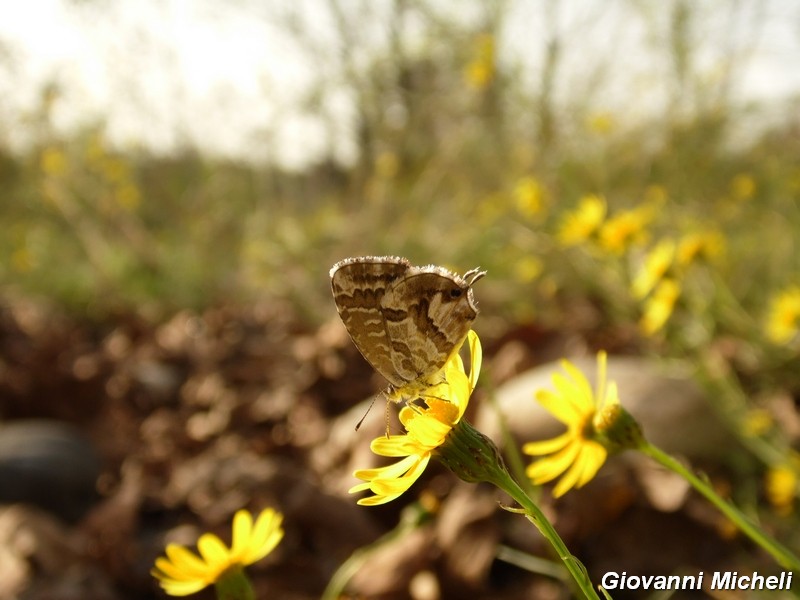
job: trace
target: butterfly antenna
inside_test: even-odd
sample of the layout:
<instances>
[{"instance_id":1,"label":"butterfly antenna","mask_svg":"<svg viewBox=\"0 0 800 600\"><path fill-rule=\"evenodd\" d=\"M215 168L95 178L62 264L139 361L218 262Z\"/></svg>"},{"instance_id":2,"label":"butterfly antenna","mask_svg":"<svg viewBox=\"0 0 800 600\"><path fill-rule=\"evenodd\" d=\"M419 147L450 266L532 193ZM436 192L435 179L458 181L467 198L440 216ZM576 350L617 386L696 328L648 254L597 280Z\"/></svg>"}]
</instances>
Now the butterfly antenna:
<instances>
[{"instance_id":1,"label":"butterfly antenna","mask_svg":"<svg viewBox=\"0 0 800 600\"><path fill-rule=\"evenodd\" d=\"M373 406L377 396L373 396L372 400L369 406L364 414L358 422L355 427L355 431L359 430L363 422L369 413ZM388 425L387 426L387 432L388 430ZM386 418L388 419L388 414Z\"/></svg>"}]
</instances>

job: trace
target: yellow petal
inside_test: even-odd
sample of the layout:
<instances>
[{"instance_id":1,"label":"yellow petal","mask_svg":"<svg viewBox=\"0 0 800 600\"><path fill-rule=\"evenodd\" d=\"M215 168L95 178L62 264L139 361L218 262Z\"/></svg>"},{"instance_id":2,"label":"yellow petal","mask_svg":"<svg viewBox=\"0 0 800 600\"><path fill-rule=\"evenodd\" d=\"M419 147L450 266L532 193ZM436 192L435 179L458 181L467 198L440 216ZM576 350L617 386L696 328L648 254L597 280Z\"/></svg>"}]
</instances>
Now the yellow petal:
<instances>
[{"instance_id":1,"label":"yellow petal","mask_svg":"<svg viewBox=\"0 0 800 600\"><path fill-rule=\"evenodd\" d=\"M417 480L424 470L430 460L430 456L428 455L415 462L402 477L391 479L378 479L373 481L370 489L374 492L379 495L399 494L405 491Z\"/></svg>"},{"instance_id":2,"label":"yellow petal","mask_svg":"<svg viewBox=\"0 0 800 600\"><path fill-rule=\"evenodd\" d=\"M262 511L257 519L251 534L250 543L243 557L243 564L251 564L268 555L277 545L281 540L284 533L281 527L282 519L282 515L278 514L275 510L269 508Z\"/></svg>"},{"instance_id":3,"label":"yellow petal","mask_svg":"<svg viewBox=\"0 0 800 600\"><path fill-rule=\"evenodd\" d=\"M557 437L547 440L526 443L521 450L526 454L535 456L546 455L560 450L570 443L573 437L570 432L566 432Z\"/></svg>"},{"instance_id":4,"label":"yellow petal","mask_svg":"<svg viewBox=\"0 0 800 600\"><path fill-rule=\"evenodd\" d=\"M250 543L253 523L251 514L246 510L240 510L235 513L233 521L233 529L232 544L229 558L233 561L239 561L246 552Z\"/></svg>"},{"instance_id":5,"label":"yellow petal","mask_svg":"<svg viewBox=\"0 0 800 600\"><path fill-rule=\"evenodd\" d=\"M566 425L571 426L584 418L584 413L575 403L567 401L560 393L554 393L552 390L542 389L537 391L535 397L537 402L557 419ZM553 376L554 385L557 377Z\"/></svg>"},{"instance_id":6,"label":"yellow petal","mask_svg":"<svg viewBox=\"0 0 800 600\"><path fill-rule=\"evenodd\" d=\"M580 444L573 443L568 445L559 452L551 456L544 458L529 466L526 472L530 478L534 480L534 483L544 483L557 477L568 469L578 454L580 449Z\"/></svg>"},{"instance_id":7,"label":"yellow petal","mask_svg":"<svg viewBox=\"0 0 800 600\"><path fill-rule=\"evenodd\" d=\"M579 446L579 452L571 466L553 490L554 497L559 497L574 487L580 488L592 479L604 462L606 454L605 450L601 445L594 442L587 442Z\"/></svg>"},{"instance_id":8,"label":"yellow petal","mask_svg":"<svg viewBox=\"0 0 800 600\"><path fill-rule=\"evenodd\" d=\"M390 496L372 496L360 499L357 502L358 505L365 506L375 506L384 504L396 499L401 495L402 493Z\"/></svg>"},{"instance_id":9,"label":"yellow petal","mask_svg":"<svg viewBox=\"0 0 800 600\"><path fill-rule=\"evenodd\" d=\"M482 348L480 340L475 332L471 330L468 333L468 339L471 361L469 376L469 384L470 394L475 389L482 365Z\"/></svg>"},{"instance_id":10,"label":"yellow petal","mask_svg":"<svg viewBox=\"0 0 800 600\"><path fill-rule=\"evenodd\" d=\"M583 413L594 409L594 396L592 388L586 376L574 365L568 361L562 359L561 364L562 368L567 372L571 385L566 399L575 404L577 410Z\"/></svg>"},{"instance_id":11,"label":"yellow petal","mask_svg":"<svg viewBox=\"0 0 800 600\"><path fill-rule=\"evenodd\" d=\"M370 447L373 452L381 456L394 457L407 456L416 452L419 448L417 441L404 434L405 435L394 435L387 438L384 436L376 438L371 442Z\"/></svg>"},{"instance_id":12,"label":"yellow petal","mask_svg":"<svg viewBox=\"0 0 800 600\"><path fill-rule=\"evenodd\" d=\"M356 478L369 481L379 478L392 478L401 476L404 473L419 459L416 455L411 455L398 462L388 466L369 469L358 470L353 474Z\"/></svg>"},{"instance_id":13,"label":"yellow petal","mask_svg":"<svg viewBox=\"0 0 800 600\"><path fill-rule=\"evenodd\" d=\"M224 544L216 535L209 533L205 533L199 539L197 544L200 552L208 567L208 572L213 572L215 577L229 566L229 550Z\"/></svg>"},{"instance_id":14,"label":"yellow petal","mask_svg":"<svg viewBox=\"0 0 800 600\"><path fill-rule=\"evenodd\" d=\"M187 596L195 593L206 587L208 583L198 581L190 582L170 581L172 580L162 581L159 583L168 595L175 596Z\"/></svg>"},{"instance_id":15,"label":"yellow petal","mask_svg":"<svg viewBox=\"0 0 800 600\"><path fill-rule=\"evenodd\" d=\"M580 474L581 466L577 462L572 464L562 478L561 478L553 489L553 496L556 498L563 496L566 492L573 488L578 479Z\"/></svg>"},{"instance_id":16,"label":"yellow petal","mask_svg":"<svg viewBox=\"0 0 800 600\"><path fill-rule=\"evenodd\" d=\"M169 544L166 549L166 553L172 565L177 569L189 576L194 577L204 577L208 568L207 564L194 553L182 546L177 544Z\"/></svg>"}]
</instances>

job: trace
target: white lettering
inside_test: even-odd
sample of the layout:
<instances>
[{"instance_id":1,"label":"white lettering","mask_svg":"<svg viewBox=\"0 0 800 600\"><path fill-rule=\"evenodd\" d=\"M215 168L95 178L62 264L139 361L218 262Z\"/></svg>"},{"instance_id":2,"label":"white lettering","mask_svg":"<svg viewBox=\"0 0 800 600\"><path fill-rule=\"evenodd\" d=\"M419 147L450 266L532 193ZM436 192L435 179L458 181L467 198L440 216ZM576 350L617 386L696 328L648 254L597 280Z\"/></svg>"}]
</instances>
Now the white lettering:
<instances>
[{"instance_id":1,"label":"white lettering","mask_svg":"<svg viewBox=\"0 0 800 600\"><path fill-rule=\"evenodd\" d=\"M728 587L730 584L732 576L732 572L715 572L712 581L711 588L712 590L721 589L729 589Z\"/></svg>"},{"instance_id":2,"label":"white lettering","mask_svg":"<svg viewBox=\"0 0 800 600\"><path fill-rule=\"evenodd\" d=\"M615 572L608 572L603 575L601 581L601 585L604 589L611 590L617 589L619 582L619 574Z\"/></svg>"},{"instance_id":3,"label":"white lettering","mask_svg":"<svg viewBox=\"0 0 800 600\"><path fill-rule=\"evenodd\" d=\"M765 577L757 573L759 572L754 572L751 579L752 579L750 589L757 589L761 590L764 589L764 585Z\"/></svg>"},{"instance_id":4,"label":"white lettering","mask_svg":"<svg viewBox=\"0 0 800 600\"><path fill-rule=\"evenodd\" d=\"M698 576L690 576L686 575L688 576L683 576L681 584L675 589L680 589L684 590L691 589L701 589L697 584ZM703 575L699 575L700 579Z\"/></svg>"}]
</instances>

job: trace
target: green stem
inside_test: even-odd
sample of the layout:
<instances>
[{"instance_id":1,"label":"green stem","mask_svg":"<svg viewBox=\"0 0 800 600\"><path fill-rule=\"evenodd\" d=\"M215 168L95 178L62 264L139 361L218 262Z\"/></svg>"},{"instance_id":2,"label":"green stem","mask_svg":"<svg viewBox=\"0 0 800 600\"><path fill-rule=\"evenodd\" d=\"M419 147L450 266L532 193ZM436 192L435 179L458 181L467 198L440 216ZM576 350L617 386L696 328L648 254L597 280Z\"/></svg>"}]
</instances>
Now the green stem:
<instances>
[{"instance_id":1,"label":"green stem","mask_svg":"<svg viewBox=\"0 0 800 600\"><path fill-rule=\"evenodd\" d=\"M503 468L501 476L497 477L493 482L511 496L524 510L527 518L535 525L540 532L551 544L580 589L586 598L600 600L592 585L584 566L569 550L552 525L538 507L507 472Z\"/></svg>"},{"instance_id":2,"label":"green stem","mask_svg":"<svg viewBox=\"0 0 800 600\"><path fill-rule=\"evenodd\" d=\"M215 584L215 590L218 600L255 600L255 592L249 579L240 565L233 566L221 576Z\"/></svg>"},{"instance_id":3,"label":"green stem","mask_svg":"<svg viewBox=\"0 0 800 600\"><path fill-rule=\"evenodd\" d=\"M764 532L731 504L720 498L707 482L701 479L675 459L651 444L646 442L638 449L643 453L662 465L684 478L701 494L708 500L753 541L769 553L782 567L796 571L800 571L800 559L789 550Z\"/></svg>"}]
</instances>

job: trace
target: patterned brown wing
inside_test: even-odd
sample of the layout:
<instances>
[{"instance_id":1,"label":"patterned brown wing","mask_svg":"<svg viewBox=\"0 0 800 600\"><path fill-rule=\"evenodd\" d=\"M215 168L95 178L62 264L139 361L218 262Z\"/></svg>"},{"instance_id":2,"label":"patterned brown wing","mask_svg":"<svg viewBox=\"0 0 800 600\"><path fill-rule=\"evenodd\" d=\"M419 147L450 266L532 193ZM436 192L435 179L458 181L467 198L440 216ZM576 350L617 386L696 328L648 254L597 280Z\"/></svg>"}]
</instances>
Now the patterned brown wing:
<instances>
[{"instance_id":1,"label":"patterned brown wing","mask_svg":"<svg viewBox=\"0 0 800 600\"><path fill-rule=\"evenodd\" d=\"M439 372L453 352L460 347L478 313L470 286L483 274L477 274L469 281L439 267L412 267L405 276L397 280L387 288L380 305L389 342L391 363L399 377L408 382L422 382Z\"/></svg>"},{"instance_id":2,"label":"patterned brown wing","mask_svg":"<svg viewBox=\"0 0 800 600\"><path fill-rule=\"evenodd\" d=\"M334 265L330 272L333 296L339 314L349 334L357 348L374 369L382 375L395 387L401 387L408 382L396 371L384 318L380 308L383 297L395 281L402 279L412 267L406 259L395 257L360 257L346 259Z\"/></svg>"}]
</instances>

